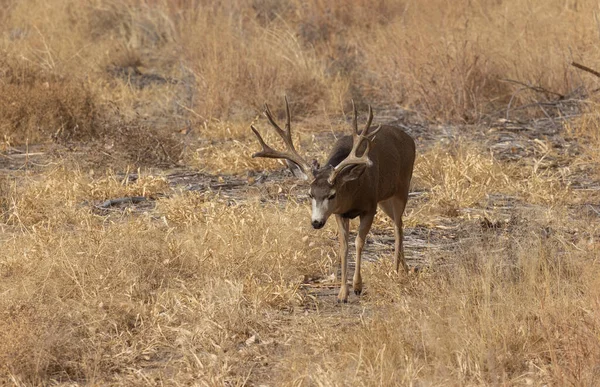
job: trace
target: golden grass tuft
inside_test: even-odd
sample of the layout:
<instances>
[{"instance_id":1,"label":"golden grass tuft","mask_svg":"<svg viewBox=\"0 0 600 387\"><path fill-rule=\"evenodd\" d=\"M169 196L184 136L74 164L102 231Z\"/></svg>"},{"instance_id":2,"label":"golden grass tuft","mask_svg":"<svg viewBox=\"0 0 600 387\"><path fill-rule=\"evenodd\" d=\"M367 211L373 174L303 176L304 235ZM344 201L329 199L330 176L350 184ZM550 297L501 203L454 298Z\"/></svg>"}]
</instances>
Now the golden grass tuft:
<instances>
[{"instance_id":1,"label":"golden grass tuft","mask_svg":"<svg viewBox=\"0 0 600 387\"><path fill-rule=\"evenodd\" d=\"M23 227L41 227L45 228L57 226L59 228L78 223L80 218L89 214L89 206L91 202L131 196L155 197L168 192L170 188L167 182L164 178L141 173L132 182L128 175L117 177L114 172L108 171L98 178L93 178L93 171L86 173L72 165L64 164L47 168L43 179L35 177L25 178L25 182L17 184L15 180L8 180L2 197L6 207L4 217L7 224L16 225Z\"/></svg>"},{"instance_id":2,"label":"golden grass tuft","mask_svg":"<svg viewBox=\"0 0 600 387\"><path fill-rule=\"evenodd\" d=\"M582 140L580 144L582 151L577 157L575 164L582 169L591 169L594 176L600 176L598 171L595 167L600 161L600 159L597 151L600 146L600 107L595 103L591 103L586 108L583 114L565 123L565 131L568 136Z\"/></svg>"},{"instance_id":3,"label":"golden grass tuft","mask_svg":"<svg viewBox=\"0 0 600 387\"><path fill-rule=\"evenodd\" d=\"M99 109L96 103L96 97L86 84L75 79L58 77L48 72L39 69L27 63L11 61L5 59L2 64L3 69L0 75L0 93L2 97L0 101L0 108L3 113L0 122L0 133L8 142L20 144L27 142L33 143L46 142L52 140L88 140L99 136Z\"/></svg>"},{"instance_id":4,"label":"golden grass tuft","mask_svg":"<svg viewBox=\"0 0 600 387\"><path fill-rule=\"evenodd\" d=\"M426 203L417 213L409 214L409 221L430 213L456 217L462 210L484 205L490 196L499 195L520 199L532 204L548 205L552 207L569 203L576 203L580 195L574 195L560 170L544 167L542 158L531 163L519 164L497 160L493 154L482 149L479 145L459 140L451 144L439 145L419 156L415 164L414 181L415 190L426 190Z\"/></svg>"}]
</instances>

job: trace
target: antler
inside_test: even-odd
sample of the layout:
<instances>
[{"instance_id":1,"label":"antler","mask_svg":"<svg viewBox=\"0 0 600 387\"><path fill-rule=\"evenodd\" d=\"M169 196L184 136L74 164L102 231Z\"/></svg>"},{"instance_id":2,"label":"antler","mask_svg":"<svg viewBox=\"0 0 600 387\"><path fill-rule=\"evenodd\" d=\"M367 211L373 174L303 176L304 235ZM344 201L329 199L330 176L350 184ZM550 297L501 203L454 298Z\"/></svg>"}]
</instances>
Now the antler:
<instances>
[{"instance_id":1,"label":"antler","mask_svg":"<svg viewBox=\"0 0 600 387\"><path fill-rule=\"evenodd\" d=\"M286 121L285 130L280 128L275 121L268 105L265 102L265 109L264 114L276 132L283 140L287 148L287 152L277 151L266 144L257 129L251 124L251 128L258 140L262 148L262 150L253 154L252 157L262 157L269 158L286 159L299 166L304 174L311 170L309 164L299 155L294 146L291 133L291 116L287 97L284 97L286 110Z\"/></svg>"},{"instance_id":2,"label":"antler","mask_svg":"<svg viewBox=\"0 0 600 387\"><path fill-rule=\"evenodd\" d=\"M353 146L349 155L336 166L335 166L328 179L328 183L332 184L340 172L346 167L353 165L358 165L363 164L368 167L372 165L372 161L367 157L371 148L371 143L374 137L382 126L380 125L370 133L368 133L370 127L373 119L373 113L370 104L368 107L368 117L367 122L363 130L359 134L358 130L357 117L357 111L353 100L352 102L353 112L353 134L352 132L353 140ZM366 141L366 148L361 157L357 157L356 153L363 141Z\"/></svg>"}]
</instances>

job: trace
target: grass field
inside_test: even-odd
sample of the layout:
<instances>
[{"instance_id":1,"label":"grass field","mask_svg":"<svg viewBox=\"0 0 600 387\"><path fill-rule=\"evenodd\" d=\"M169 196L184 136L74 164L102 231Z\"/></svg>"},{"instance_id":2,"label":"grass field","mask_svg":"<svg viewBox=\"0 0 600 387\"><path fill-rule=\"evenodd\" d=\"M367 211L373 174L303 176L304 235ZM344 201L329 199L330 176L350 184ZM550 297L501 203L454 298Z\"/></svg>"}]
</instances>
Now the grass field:
<instances>
[{"instance_id":1,"label":"grass field","mask_svg":"<svg viewBox=\"0 0 600 387\"><path fill-rule=\"evenodd\" d=\"M600 384L600 138L599 77L570 65L573 61L600 71L600 9L594 0L394 1L256 0L215 2L203 0L0 0L0 383L11 385L388 386L509 385L593 386ZM295 140L301 153L323 159L336 138L349 131L351 99L364 111L372 104L376 123L400 124L417 142L417 160L405 221L405 250L409 266L419 271L400 276L392 269L393 225L379 213L365 247L364 294L342 305L336 303L337 238L334 220L321 230L312 230L306 184L295 180L278 162L250 157L259 147L249 128L250 123L267 130L261 111L266 101L282 119L284 94L291 102ZM115 204L107 200L142 196L139 202Z\"/></svg>"}]
</instances>

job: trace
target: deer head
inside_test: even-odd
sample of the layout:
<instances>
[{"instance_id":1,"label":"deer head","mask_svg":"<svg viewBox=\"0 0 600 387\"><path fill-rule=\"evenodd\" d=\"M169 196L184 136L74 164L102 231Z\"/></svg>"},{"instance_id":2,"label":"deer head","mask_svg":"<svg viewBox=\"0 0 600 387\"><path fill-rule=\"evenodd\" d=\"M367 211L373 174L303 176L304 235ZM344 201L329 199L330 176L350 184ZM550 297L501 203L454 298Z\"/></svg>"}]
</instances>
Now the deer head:
<instances>
[{"instance_id":1,"label":"deer head","mask_svg":"<svg viewBox=\"0 0 600 387\"><path fill-rule=\"evenodd\" d=\"M357 111L353 101L353 112L352 147L348 155L340 153L339 157L344 157L342 161L330 159L326 166L321 167L315 159L310 165L298 154L292 141L290 121L291 116L287 99L285 97L286 119L285 131L281 129L274 120L269 107L265 104L264 114L275 131L282 139L286 147L286 151L277 151L266 144L257 129L252 124L251 128L263 149L259 152L255 153L251 157L260 157L285 159L289 167L296 176L306 180L312 175L309 193L312 203L312 226L316 229L322 228L330 215L339 209L344 198L337 194L343 191L344 185L351 181L358 179L372 163L368 156L371 149L371 143L380 127L368 133L373 119L373 113L370 105L367 123L359 133L357 121ZM334 149L333 154L340 150Z\"/></svg>"}]
</instances>

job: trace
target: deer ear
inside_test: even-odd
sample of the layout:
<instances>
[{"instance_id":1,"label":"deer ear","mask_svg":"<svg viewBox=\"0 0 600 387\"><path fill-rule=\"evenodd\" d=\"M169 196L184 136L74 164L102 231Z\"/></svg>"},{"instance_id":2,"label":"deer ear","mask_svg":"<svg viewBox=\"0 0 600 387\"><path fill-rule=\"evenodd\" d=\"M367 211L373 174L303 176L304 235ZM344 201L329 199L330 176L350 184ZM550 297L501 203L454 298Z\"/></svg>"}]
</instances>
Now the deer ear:
<instances>
[{"instance_id":1,"label":"deer ear","mask_svg":"<svg viewBox=\"0 0 600 387\"><path fill-rule=\"evenodd\" d=\"M306 174L299 165L291 161L287 160L285 160L287 165L289 169L295 177L304 180L308 180L308 176Z\"/></svg>"},{"instance_id":2,"label":"deer ear","mask_svg":"<svg viewBox=\"0 0 600 387\"><path fill-rule=\"evenodd\" d=\"M313 175L320 169L320 165L318 161L319 160L313 159L311 164L311 168Z\"/></svg>"},{"instance_id":3,"label":"deer ear","mask_svg":"<svg viewBox=\"0 0 600 387\"><path fill-rule=\"evenodd\" d=\"M360 165L355 165L348 168L348 167L343 170L337 178L338 180L339 178L341 183L346 183L350 181L358 179L365 171L367 167L367 166L363 164L358 164Z\"/></svg>"}]
</instances>

